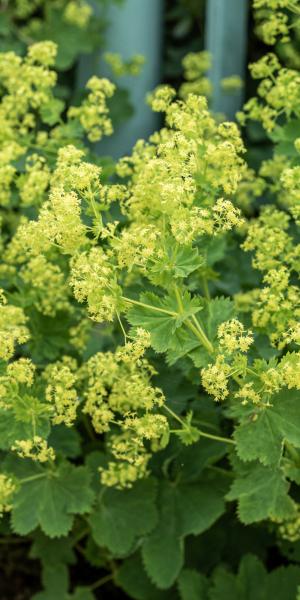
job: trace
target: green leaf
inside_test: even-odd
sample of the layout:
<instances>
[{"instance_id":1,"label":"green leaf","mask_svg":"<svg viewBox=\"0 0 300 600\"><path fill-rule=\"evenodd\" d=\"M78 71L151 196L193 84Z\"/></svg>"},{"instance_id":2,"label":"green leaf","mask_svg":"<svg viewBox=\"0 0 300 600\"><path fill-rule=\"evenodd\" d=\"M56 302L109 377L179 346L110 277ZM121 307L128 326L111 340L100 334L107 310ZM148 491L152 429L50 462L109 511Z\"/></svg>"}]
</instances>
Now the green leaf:
<instances>
[{"instance_id":1,"label":"green leaf","mask_svg":"<svg viewBox=\"0 0 300 600\"><path fill-rule=\"evenodd\" d=\"M210 600L267 600L264 590L267 574L261 562L254 555L245 555L241 561L238 574L235 576L223 568L217 569L213 578L213 585L209 596Z\"/></svg>"},{"instance_id":2,"label":"green leaf","mask_svg":"<svg viewBox=\"0 0 300 600\"><path fill-rule=\"evenodd\" d=\"M54 125L60 120L60 116L64 108L64 102L61 100L56 98L52 98L47 104L43 104L40 110L40 114L43 122L49 125Z\"/></svg>"},{"instance_id":3,"label":"green leaf","mask_svg":"<svg viewBox=\"0 0 300 600\"><path fill-rule=\"evenodd\" d=\"M281 141L293 141L300 136L300 118L296 119L291 119L282 126L277 126L274 130L270 136L272 140L276 142Z\"/></svg>"},{"instance_id":4,"label":"green leaf","mask_svg":"<svg viewBox=\"0 0 300 600\"><path fill-rule=\"evenodd\" d=\"M154 309L135 305L131 308L127 314L127 318L130 324L135 327L141 327L150 332L151 338L151 344L154 350L158 352L166 352L168 349L177 350L177 341L174 335L177 329L181 327L185 319L199 312L202 308L201 301L197 298L192 298L188 292L182 293L182 314L179 314L178 304L175 296L168 295L164 299L152 293L145 293L141 295L140 302L154 307ZM175 314L167 314L162 311L168 311ZM161 312L156 309L163 309Z\"/></svg>"},{"instance_id":5,"label":"green leaf","mask_svg":"<svg viewBox=\"0 0 300 600\"><path fill-rule=\"evenodd\" d=\"M172 239L165 244L163 256L155 261L152 265L150 264L147 275L152 283L156 285L160 285L169 289L174 281L174 279L183 279L197 269L202 268L205 262L203 257L199 253L197 249L190 246L186 246L182 245L178 247L174 244L174 240Z\"/></svg>"},{"instance_id":6,"label":"green leaf","mask_svg":"<svg viewBox=\"0 0 300 600\"><path fill-rule=\"evenodd\" d=\"M192 425L193 413L191 410L185 417L182 417L182 421L185 425L180 429L175 432L177 436L181 440L182 444L188 446L193 444L199 441L201 433L197 428Z\"/></svg>"},{"instance_id":7,"label":"green leaf","mask_svg":"<svg viewBox=\"0 0 300 600\"><path fill-rule=\"evenodd\" d=\"M294 482L298 484L296 485L300 485L300 466L295 464L295 461L292 459L285 458L281 466L284 474L286 478Z\"/></svg>"},{"instance_id":8,"label":"green leaf","mask_svg":"<svg viewBox=\"0 0 300 600\"><path fill-rule=\"evenodd\" d=\"M50 564L54 565L58 563L63 564L74 564L75 560L75 555L72 548L73 543L71 538L64 537L62 538L49 539L49 537L45 536L41 530L37 530L34 535L34 540L30 550L30 557L38 559L44 564Z\"/></svg>"},{"instance_id":9,"label":"green leaf","mask_svg":"<svg viewBox=\"0 0 300 600\"><path fill-rule=\"evenodd\" d=\"M13 411L0 409L0 450L9 450L16 440L32 439L33 433L32 421L30 417L30 413L27 412L26 421L18 419ZM38 414L35 419L35 434L44 438L47 438L50 428L48 415Z\"/></svg>"},{"instance_id":10,"label":"green leaf","mask_svg":"<svg viewBox=\"0 0 300 600\"><path fill-rule=\"evenodd\" d=\"M107 568L107 552L105 548L100 548L91 536L88 536L84 549L84 557L87 562L92 566L98 568Z\"/></svg>"},{"instance_id":11,"label":"green leaf","mask_svg":"<svg viewBox=\"0 0 300 600\"><path fill-rule=\"evenodd\" d=\"M153 478L144 480L137 481L131 489L125 490L120 490L109 488L104 489L100 495L98 505L91 515L90 520L93 535L95 542L101 546L107 547L111 552L117 556L123 556L129 553L134 543L135 539L151 531L156 525L158 517L155 502L157 490L156 482Z\"/></svg>"},{"instance_id":12,"label":"green leaf","mask_svg":"<svg viewBox=\"0 0 300 600\"><path fill-rule=\"evenodd\" d=\"M240 564L238 574L234 575L224 568L218 568L213 576L212 586L209 593L209 600L269 600L273 598L277 600L295 600L298 586L300 582L300 568L295 566L283 567L278 568L269 573L265 569L262 563L254 555L245 555Z\"/></svg>"},{"instance_id":13,"label":"green leaf","mask_svg":"<svg viewBox=\"0 0 300 600\"><path fill-rule=\"evenodd\" d=\"M95 450L91 452L85 457L86 459L85 461L87 466L92 474L91 484L95 492L97 493L101 487L101 484L99 476L99 468L106 468L108 463L108 458L106 454L102 451Z\"/></svg>"},{"instance_id":14,"label":"green leaf","mask_svg":"<svg viewBox=\"0 0 300 600\"><path fill-rule=\"evenodd\" d=\"M258 459L265 465L277 465L282 455L283 443L285 439L296 447L300 448L300 423L299 400L299 392L296 390L284 390L272 398L270 407L255 410L255 419L249 419L249 417L236 428L234 435L237 445L237 453L242 460L247 461Z\"/></svg>"},{"instance_id":15,"label":"green leaf","mask_svg":"<svg viewBox=\"0 0 300 600\"><path fill-rule=\"evenodd\" d=\"M199 347L199 341L191 331L182 327L174 332L171 346L167 352L167 363L171 366L177 362L181 358L188 354L195 349ZM207 354L205 350L203 351Z\"/></svg>"},{"instance_id":16,"label":"green leaf","mask_svg":"<svg viewBox=\"0 0 300 600\"><path fill-rule=\"evenodd\" d=\"M269 408L261 412L255 421L250 420L237 427L234 433L234 438L236 442L236 447L239 458L245 461L251 461L259 459L261 463L265 465L278 464L282 455L283 444L283 440L278 432L277 428L274 429L272 421L272 415L270 415Z\"/></svg>"},{"instance_id":17,"label":"green leaf","mask_svg":"<svg viewBox=\"0 0 300 600\"><path fill-rule=\"evenodd\" d=\"M86 467L77 467L65 462L52 471L46 469L21 458L22 466L17 465L15 471L17 476L23 479L31 478L29 481L22 483L14 496L11 520L13 531L25 536L39 525L45 534L51 538L67 535L72 526L74 514L83 514L90 511L93 498L93 493L90 487L90 473Z\"/></svg>"},{"instance_id":18,"label":"green leaf","mask_svg":"<svg viewBox=\"0 0 300 600\"><path fill-rule=\"evenodd\" d=\"M183 428L179 430L176 431L176 435L181 441L183 445L188 446L193 444L197 442L200 438L200 433L198 429L190 425L188 426L190 427Z\"/></svg>"},{"instance_id":19,"label":"green leaf","mask_svg":"<svg viewBox=\"0 0 300 600\"><path fill-rule=\"evenodd\" d=\"M29 327L31 331L31 337L26 346L34 362L40 363L44 361L55 361L63 354L68 354L71 348L68 337L66 333L70 327L75 324L69 313L60 311L56 314L55 318L43 315L37 311L33 310L30 315Z\"/></svg>"},{"instance_id":20,"label":"green leaf","mask_svg":"<svg viewBox=\"0 0 300 600\"><path fill-rule=\"evenodd\" d=\"M56 67L61 70L69 69L80 54L92 51L94 47L101 45L102 39L102 26L101 21L94 16L88 29L77 26L67 22L61 9L55 9L50 6L47 11L47 15L41 20L38 28L33 27L28 29L27 35L33 40L37 41L50 40L54 41L58 46L58 52L56 62Z\"/></svg>"},{"instance_id":21,"label":"green leaf","mask_svg":"<svg viewBox=\"0 0 300 600\"><path fill-rule=\"evenodd\" d=\"M134 109L130 99L130 93L128 89L119 87L119 84L114 92L113 96L107 100L107 105L109 112L110 119L112 120L114 132L116 132L121 124L128 119L132 117L134 113ZM100 146L101 148L101 141Z\"/></svg>"},{"instance_id":22,"label":"green leaf","mask_svg":"<svg viewBox=\"0 0 300 600\"><path fill-rule=\"evenodd\" d=\"M283 125L278 125L270 135L269 135L272 141L275 142L275 154L278 155L278 154L297 159L298 155L294 142L300 135L300 118L296 119L290 119Z\"/></svg>"},{"instance_id":23,"label":"green leaf","mask_svg":"<svg viewBox=\"0 0 300 600\"><path fill-rule=\"evenodd\" d=\"M217 571L214 576L213 586L209 594L209 600L241 600L237 584L236 579L233 574L229 572L224 568L220 567Z\"/></svg>"},{"instance_id":24,"label":"green leaf","mask_svg":"<svg viewBox=\"0 0 300 600\"><path fill-rule=\"evenodd\" d=\"M210 340L213 342L217 336L217 331L220 324L232 318L233 318L235 312L234 307L233 301L229 298L222 297L218 297L213 299L206 302L206 306L201 316L204 323L204 327Z\"/></svg>"},{"instance_id":25,"label":"green leaf","mask_svg":"<svg viewBox=\"0 0 300 600\"><path fill-rule=\"evenodd\" d=\"M224 258L226 252L227 240L226 235L222 234L214 237L208 237L205 246L206 262L209 268L213 266L222 259Z\"/></svg>"},{"instance_id":26,"label":"green leaf","mask_svg":"<svg viewBox=\"0 0 300 600\"><path fill-rule=\"evenodd\" d=\"M48 439L48 443L54 448L56 454L60 453L66 457L71 458L75 458L80 455L80 436L76 429L67 427L63 425L52 426L51 432Z\"/></svg>"},{"instance_id":27,"label":"green leaf","mask_svg":"<svg viewBox=\"0 0 300 600\"><path fill-rule=\"evenodd\" d=\"M179 249L176 249L176 253L174 257L174 274L175 278L184 278L197 269L204 265L204 259L199 253L197 249L186 246L180 246Z\"/></svg>"},{"instance_id":28,"label":"green leaf","mask_svg":"<svg viewBox=\"0 0 300 600\"><path fill-rule=\"evenodd\" d=\"M88 587L76 587L74 594L69 594L61 588L57 587L55 583L55 572L54 574L53 585L48 586L45 591L39 592L33 596L32 596L31 600L54 600L54 598L58 600L95 600L95 596Z\"/></svg>"},{"instance_id":29,"label":"green leaf","mask_svg":"<svg viewBox=\"0 0 300 600\"><path fill-rule=\"evenodd\" d=\"M180 517L180 527L181 535L185 536L191 534L198 535L209 528L225 511L225 505L222 491L217 489L213 480L206 482L200 482L192 484L177 485L177 506Z\"/></svg>"},{"instance_id":30,"label":"green leaf","mask_svg":"<svg viewBox=\"0 0 300 600\"><path fill-rule=\"evenodd\" d=\"M178 588L181 600L207 600L208 598L207 593L208 583L205 577L201 574L196 571L189 569L183 569L177 581Z\"/></svg>"},{"instance_id":31,"label":"green leaf","mask_svg":"<svg viewBox=\"0 0 300 600\"><path fill-rule=\"evenodd\" d=\"M180 474L180 481L183 483L190 482L194 482L198 480L205 467L220 460L227 453L226 445L216 441L201 437L200 440L191 447L182 448L178 457L178 466Z\"/></svg>"},{"instance_id":32,"label":"green leaf","mask_svg":"<svg viewBox=\"0 0 300 600\"><path fill-rule=\"evenodd\" d=\"M287 156L291 158L297 158L298 154L294 143L296 139L300 136L300 118L296 119L290 119L282 126L277 126L274 130L270 136L272 140L276 143L275 150L276 155L279 154Z\"/></svg>"},{"instance_id":33,"label":"green leaf","mask_svg":"<svg viewBox=\"0 0 300 600\"><path fill-rule=\"evenodd\" d=\"M269 574L265 587L265 593L264 600L269 600L269 598L276 598L276 600L295 600L298 588L300 584L300 567L292 565L285 567L280 567Z\"/></svg>"},{"instance_id":34,"label":"green leaf","mask_svg":"<svg viewBox=\"0 0 300 600\"><path fill-rule=\"evenodd\" d=\"M158 524L154 531L147 538L143 544L142 549L142 555L144 564L146 571L150 578L159 588L164 589L169 588L175 581L183 565L183 543L181 535L180 524L176 499L172 486L167 482L163 481L160 488L159 497L160 514Z\"/></svg>"},{"instance_id":35,"label":"green leaf","mask_svg":"<svg viewBox=\"0 0 300 600\"><path fill-rule=\"evenodd\" d=\"M57 599L57 592L55 589L54 592L50 589L47 590L45 590L38 592L31 597L31 600L53 600L54 594ZM68 594L61 591L60 596L60 600L68 600Z\"/></svg>"},{"instance_id":36,"label":"green leaf","mask_svg":"<svg viewBox=\"0 0 300 600\"><path fill-rule=\"evenodd\" d=\"M264 567L257 557L249 554L243 557L239 567L238 580L239 588L241 588L241 592L245 595L245 599L249 595L256 599L256 600L260 600L266 576L266 571Z\"/></svg>"},{"instance_id":37,"label":"green leaf","mask_svg":"<svg viewBox=\"0 0 300 600\"><path fill-rule=\"evenodd\" d=\"M69 585L69 574L66 565L76 563L75 556L73 549L73 541L71 537L65 537L53 539L48 538L38 529L34 534L34 541L30 551L30 558L40 559L42 566L42 579L44 590L39 592L33 596L32 600L49 600L60 597L67 599L67 593Z\"/></svg>"},{"instance_id":38,"label":"green leaf","mask_svg":"<svg viewBox=\"0 0 300 600\"><path fill-rule=\"evenodd\" d=\"M276 518L283 519L293 517L295 510L293 501L288 495L289 485L284 479L280 470L263 466L259 464L251 463L244 469L233 483L227 497L228 500L238 500L238 514L241 521L245 524L249 524L269 518Z\"/></svg>"},{"instance_id":39,"label":"green leaf","mask_svg":"<svg viewBox=\"0 0 300 600\"><path fill-rule=\"evenodd\" d=\"M66 565L57 563L55 564L48 563L43 567L42 576L42 580L45 591L48 595L51 591L52 597L57 597L61 596L68 591L69 583L69 577L68 570Z\"/></svg>"},{"instance_id":40,"label":"green leaf","mask_svg":"<svg viewBox=\"0 0 300 600\"><path fill-rule=\"evenodd\" d=\"M135 600L173 600L174 597L172 591L166 591L158 590L156 586L152 583L146 573L139 553L130 557L123 562L119 568L116 575L116 582L126 593L129 597Z\"/></svg>"},{"instance_id":41,"label":"green leaf","mask_svg":"<svg viewBox=\"0 0 300 600\"><path fill-rule=\"evenodd\" d=\"M151 335L151 346L158 352L165 352L170 346L170 341L176 328L177 317L144 307L140 306L133 306L127 314L127 318L130 324L136 327L141 327L148 331ZM141 294L140 301L155 307L177 312L177 304L174 308L174 303L169 301L158 296L152 293Z\"/></svg>"},{"instance_id":42,"label":"green leaf","mask_svg":"<svg viewBox=\"0 0 300 600\"><path fill-rule=\"evenodd\" d=\"M183 563L183 538L189 534L198 535L207 529L218 519L225 509L222 491L216 488L213 480L209 483L179 484L175 485L166 481L162 481L158 499L160 510L160 517L157 527L147 538L142 547L142 554L145 567L150 578L159 588L164 589L170 587L178 575Z\"/></svg>"}]
</instances>

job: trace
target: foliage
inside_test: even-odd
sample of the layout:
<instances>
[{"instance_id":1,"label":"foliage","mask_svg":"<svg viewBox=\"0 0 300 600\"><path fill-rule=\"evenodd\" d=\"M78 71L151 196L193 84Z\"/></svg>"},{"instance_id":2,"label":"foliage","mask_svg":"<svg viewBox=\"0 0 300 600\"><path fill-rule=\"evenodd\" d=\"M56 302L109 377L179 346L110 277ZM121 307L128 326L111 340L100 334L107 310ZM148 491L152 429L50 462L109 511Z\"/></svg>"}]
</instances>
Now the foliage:
<instances>
[{"instance_id":1,"label":"foliage","mask_svg":"<svg viewBox=\"0 0 300 600\"><path fill-rule=\"evenodd\" d=\"M268 55L250 70L262 79L264 93L247 108L240 119L260 118L274 144L274 157L262 163L258 174L248 167L241 132L236 124L215 120L203 96L186 91L179 100L170 86L160 86L149 98L154 109L165 113L165 126L146 142L139 140L130 155L116 163L96 157L83 141L86 134L92 143L113 131L107 103L115 88L108 80L91 77L83 104L66 109L55 95L55 43L41 42L31 45L23 60L12 52L0 54L1 103L0 123L2 242L0 326L0 425L1 467L0 478L1 542L28 543L31 557L42 562L41 590L32 598L39 600L57 598L91 600L101 585L115 585L136 600L174 599L295 598L300 582L299 557L300 523L299 493L300 427L298 406L300 382L299 327L299 91L292 83L295 72L280 69L276 55ZM269 550L274 547L288 565L267 571ZM82 576L80 569L67 569L76 562L89 564L98 574L94 582ZM196 62L190 54L185 64L190 82ZM259 215L252 208L254 199L260 206Z\"/></svg>"},{"instance_id":2,"label":"foliage","mask_svg":"<svg viewBox=\"0 0 300 600\"><path fill-rule=\"evenodd\" d=\"M196 53L203 49L204 35L205 0L197 1L199 0L166 0L165 7L165 18L164 41L165 53L163 67L164 80L169 82L176 87L182 80L182 69L181 60L189 53Z\"/></svg>"},{"instance_id":3,"label":"foliage","mask_svg":"<svg viewBox=\"0 0 300 600\"><path fill-rule=\"evenodd\" d=\"M82 77L91 70L91 64L95 62L92 58L103 53L107 44L107 34L109 22L109 7L113 4L121 5L124 0L0 0L0 52L14 51L17 55L24 56L31 45L40 41L49 40L55 43L57 47L55 66L58 75L56 90L57 97L69 105L81 98L85 91L81 89L89 75L81 82ZM129 90L120 85L111 104L111 117L116 127L133 113ZM126 73L137 76L143 64L143 59L140 55L134 56L127 63L123 63L121 56L107 53L108 59L114 71L116 82L120 76Z\"/></svg>"},{"instance_id":4,"label":"foliage","mask_svg":"<svg viewBox=\"0 0 300 600\"><path fill-rule=\"evenodd\" d=\"M93 4L85 0L55 0L51 2L44 0L12 0L8 2L2 2L0 29L1 51L12 50L24 54L28 45L46 39L55 42L58 46L58 53L56 59L57 68L64 71L71 68L82 53L88 53L102 46L105 27L105 0L98 0Z\"/></svg>"}]
</instances>

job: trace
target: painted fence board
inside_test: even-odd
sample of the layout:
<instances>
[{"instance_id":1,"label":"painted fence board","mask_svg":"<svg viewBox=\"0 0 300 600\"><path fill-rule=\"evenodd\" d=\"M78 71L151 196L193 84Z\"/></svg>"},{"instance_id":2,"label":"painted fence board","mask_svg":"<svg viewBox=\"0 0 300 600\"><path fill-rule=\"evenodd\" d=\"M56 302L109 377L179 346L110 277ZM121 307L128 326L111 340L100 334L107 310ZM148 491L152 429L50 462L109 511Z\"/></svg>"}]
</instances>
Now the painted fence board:
<instances>
[{"instance_id":1,"label":"painted fence board","mask_svg":"<svg viewBox=\"0 0 300 600\"><path fill-rule=\"evenodd\" d=\"M209 75L213 85L213 93L211 106L214 112L224 112L228 118L233 119L236 112L241 108L243 101L243 88L231 95L227 94L222 90L221 83L222 78L234 75L238 75L244 80L246 71L247 35L247 26L249 6L249 0L207 0L205 32L205 47L212 55L213 65Z\"/></svg>"}]
</instances>

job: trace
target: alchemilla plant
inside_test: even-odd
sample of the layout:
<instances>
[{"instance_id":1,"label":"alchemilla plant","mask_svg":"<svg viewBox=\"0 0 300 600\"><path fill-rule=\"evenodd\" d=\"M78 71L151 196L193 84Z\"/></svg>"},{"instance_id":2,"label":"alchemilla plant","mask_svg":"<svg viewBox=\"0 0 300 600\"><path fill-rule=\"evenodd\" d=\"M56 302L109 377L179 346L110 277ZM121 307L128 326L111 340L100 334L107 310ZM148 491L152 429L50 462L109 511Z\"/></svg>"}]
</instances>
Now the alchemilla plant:
<instances>
[{"instance_id":1,"label":"alchemilla plant","mask_svg":"<svg viewBox=\"0 0 300 600\"><path fill-rule=\"evenodd\" d=\"M0 45L1 51L13 50L18 54L24 54L27 47L34 43L45 39L53 41L58 45L56 60L56 67L61 71L70 70L78 60L82 53L89 53L103 46L107 17L106 12L107 0L96 0L92 3L86 0L30 0L2 0L0 6L1 10L0 17ZM67 78L63 85L70 85Z\"/></svg>"},{"instance_id":2,"label":"alchemilla plant","mask_svg":"<svg viewBox=\"0 0 300 600\"><path fill-rule=\"evenodd\" d=\"M257 97L248 101L239 121L259 120L274 143L274 153L256 173L247 165L246 152L239 126L211 115L205 98L184 86L178 97L170 86L161 86L148 98L153 110L165 113L165 126L146 142L139 139L131 154L114 165L95 156L84 138L94 142L113 132L107 104L115 89L107 79L91 77L84 102L67 110L54 95L56 46L50 41L31 45L24 60L11 52L0 54L1 105L0 110L2 241L0 329L0 424L1 470L0 474L1 544L24 543L30 558L41 560L41 591L31 596L36 600L92 600L104 584L110 594L114 585L136 600L177 599L186 600L261 599L296 600L300 592L300 408L300 327L299 260L300 118L299 73L283 67L272 51L250 66L253 77L259 80ZM195 81L203 57L190 55L185 65ZM259 3L299 14L296 2ZM99 575L89 582L80 569L67 569L77 561ZM275 550L284 565L269 572L270 552Z\"/></svg>"}]
</instances>

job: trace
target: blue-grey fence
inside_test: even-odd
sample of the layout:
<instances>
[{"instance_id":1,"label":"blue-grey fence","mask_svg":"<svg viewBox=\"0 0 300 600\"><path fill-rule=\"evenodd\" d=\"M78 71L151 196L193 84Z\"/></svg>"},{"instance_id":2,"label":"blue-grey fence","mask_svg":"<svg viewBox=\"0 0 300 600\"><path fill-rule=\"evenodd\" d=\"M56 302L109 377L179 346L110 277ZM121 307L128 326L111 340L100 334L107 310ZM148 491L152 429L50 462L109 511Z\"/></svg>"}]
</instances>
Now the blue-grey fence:
<instances>
[{"instance_id":1,"label":"blue-grey fence","mask_svg":"<svg viewBox=\"0 0 300 600\"><path fill-rule=\"evenodd\" d=\"M122 87L128 88L134 109L134 115L120 126L113 136L102 141L99 150L103 153L117 157L128 153L137 139L147 137L157 128L158 116L149 109L145 102L146 93L155 87L161 80L164 0L124 0L120 5L107 5L107 17L109 24L106 39L106 51L120 53L125 60L137 53L145 55L146 59L142 74L138 78L128 77L122 79ZM213 65L209 75L213 85L211 104L212 110L224 113L231 120L243 103L243 88L230 95L224 91L220 82L225 77L237 75L244 79L246 67L247 21L250 0L206 0L205 47L212 54ZM79 69L78 82L81 87L93 71L104 76L108 75L107 67L100 55L92 57L83 57Z\"/></svg>"}]
</instances>

